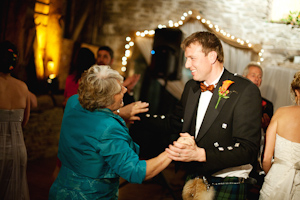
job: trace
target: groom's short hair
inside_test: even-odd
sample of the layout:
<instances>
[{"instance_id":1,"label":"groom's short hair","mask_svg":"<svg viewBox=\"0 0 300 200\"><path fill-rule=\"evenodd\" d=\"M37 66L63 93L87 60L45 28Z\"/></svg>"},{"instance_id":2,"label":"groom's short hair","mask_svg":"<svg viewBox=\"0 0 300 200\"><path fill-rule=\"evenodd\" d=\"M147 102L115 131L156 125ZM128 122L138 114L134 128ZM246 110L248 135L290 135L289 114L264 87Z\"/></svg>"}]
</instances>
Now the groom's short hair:
<instances>
[{"instance_id":1,"label":"groom's short hair","mask_svg":"<svg viewBox=\"0 0 300 200\"><path fill-rule=\"evenodd\" d=\"M197 43L201 45L203 53L207 56L209 52L214 51L217 53L217 60L221 63L225 62L224 61L224 57L223 48L221 42L218 37L214 34L210 32L204 31L200 31L202 32L196 32L189 36L182 42L181 47L184 50L189 46L192 44Z\"/></svg>"}]
</instances>

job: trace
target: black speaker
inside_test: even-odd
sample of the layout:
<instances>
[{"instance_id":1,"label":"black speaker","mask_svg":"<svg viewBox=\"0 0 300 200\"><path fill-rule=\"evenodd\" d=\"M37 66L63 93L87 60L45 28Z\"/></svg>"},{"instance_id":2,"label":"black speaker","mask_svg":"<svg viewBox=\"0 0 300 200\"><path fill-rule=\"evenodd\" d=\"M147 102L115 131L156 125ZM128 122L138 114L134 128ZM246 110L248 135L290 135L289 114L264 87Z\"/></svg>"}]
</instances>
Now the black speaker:
<instances>
[{"instance_id":1,"label":"black speaker","mask_svg":"<svg viewBox=\"0 0 300 200\"><path fill-rule=\"evenodd\" d=\"M152 54L152 58L150 66L150 70L155 78L163 78L169 80L177 80L181 79L181 69L183 57L183 52L180 46L182 39L183 35L181 29L169 28L165 28L161 29L156 29L155 32Z\"/></svg>"}]
</instances>

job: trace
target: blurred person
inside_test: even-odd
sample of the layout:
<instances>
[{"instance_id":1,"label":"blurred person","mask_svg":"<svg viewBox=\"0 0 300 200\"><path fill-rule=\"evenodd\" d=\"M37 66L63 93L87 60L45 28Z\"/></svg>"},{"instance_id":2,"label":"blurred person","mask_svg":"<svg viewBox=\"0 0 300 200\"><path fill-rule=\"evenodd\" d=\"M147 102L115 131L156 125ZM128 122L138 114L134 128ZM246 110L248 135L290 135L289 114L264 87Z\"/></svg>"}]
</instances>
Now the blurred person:
<instances>
[{"instance_id":1,"label":"blurred person","mask_svg":"<svg viewBox=\"0 0 300 200\"><path fill-rule=\"evenodd\" d=\"M38 105L38 103L36 95L29 91L30 99L30 108L36 108Z\"/></svg>"},{"instance_id":2,"label":"blurred person","mask_svg":"<svg viewBox=\"0 0 300 200\"><path fill-rule=\"evenodd\" d=\"M127 92L124 96L124 104L126 105L131 103L135 101L133 96L133 92L135 85L136 85L140 78L140 74L135 74L133 75L128 77L124 80L123 85L127 88ZM97 53L96 64L101 65L112 65L114 60L114 53L112 49L110 47L106 46L100 46Z\"/></svg>"},{"instance_id":3,"label":"blurred person","mask_svg":"<svg viewBox=\"0 0 300 200\"><path fill-rule=\"evenodd\" d=\"M268 199L273 200L291 199L296 200L300 199L300 136L299 132L300 128L300 72L297 72L291 84L291 93L297 105L282 107L277 110L272 118L266 133L266 143L263 162L263 169L266 174L265 179L260 194L260 200L264 200Z\"/></svg>"},{"instance_id":4,"label":"blurred person","mask_svg":"<svg viewBox=\"0 0 300 200\"><path fill-rule=\"evenodd\" d=\"M11 42L5 41L0 43L0 189L0 199L18 200L21 199L29 200L29 193L26 174L27 160L27 156L26 147L24 141L23 132L22 128L27 124L30 114L30 94L26 84L23 82L11 76L11 72L16 66L18 58L18 52L16 47Z\"/></svg>"},{"instance_id":5,"label":"blurred person","mask_svg":"<svg viewBox=\"0 0 300 200\"><path fill-rule=\"evenodd\" d=\"M261 66L256 62L250 62L246 67L243 72L243 76L247 78L253 82L259 88L262 82L263 72ZM262 97L262 128L264 132L265 133L272 117L273 115L273 103L270 101Z\"/></svg>"},{"instance_id":6,"label":"blurred person","mask_svg":"<svg viewBox=\"0 0 300 200\"><path fill-rule=\"evenodd\" d=\"M254 166L252 172L251 170L250 176L256 179L257 183L256 184L249 187L249 198L253 199L257 199L259 195L259 190L261 189L264 179L265 174L264 173L262 169L262 164L263 156L265 145L265 136L267 128L273 115L273 103L270 101L262 97L262 101L261 106L262 110L261 125L261 136L260 147L257 162ZM256 62L250 62L245 68L243 72L243 76L247 78L251 81L258 87L260 87L262 82L263 72L263 71L260 65Z\"/></svg>"},{"instance_id":7,"label":"blurred person","mask_svg":"<svg viewBox=\"0 0 300 200\"><path fill-rule=\"evenodd\" d=\"M95 58L94 54L90 49L86 48L80 48L78 51L74 61L70 69L69 74L66 79L64 94L65 100L64 98L63 106L65 106L67 101L69 97L75 94L77 94L78 86L78 82L83 72L91 67L95 62Z\"/></svg>"},{"instance_id":8,"label":"blurred person","mask_svg":"<svg viewBox=\"0 0 300 200\"><path fill-rule=\"evenodd\" d=\"M127 90L123 85L123 77L116 71L107 66L94 65L83 74L79 86L78 93L69 98L64 113L61 129L59 145L58 156L62 163L61 169L55 181L51 187L49 195L49 199L72 199L76 198L85 199L118 199L119 177L125 178L128 182L140 183L153 177L167 167L171 161L167 156L166 151L156 157L149 160L139 160L139 146L133 142L130 136L124 120L114 112L123 106L123 97Z\"/></svg>"}]
</instances>

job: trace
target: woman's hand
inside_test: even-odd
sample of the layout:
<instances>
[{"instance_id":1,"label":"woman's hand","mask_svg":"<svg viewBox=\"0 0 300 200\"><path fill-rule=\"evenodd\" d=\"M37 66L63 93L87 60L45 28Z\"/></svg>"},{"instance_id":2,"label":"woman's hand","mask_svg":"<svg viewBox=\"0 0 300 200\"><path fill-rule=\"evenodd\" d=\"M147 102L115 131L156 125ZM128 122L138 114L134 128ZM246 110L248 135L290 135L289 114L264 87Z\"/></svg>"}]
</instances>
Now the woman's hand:
<instances>
[{"instance_id":1,"label":"woman's hand","mask_svg":"<svg viewBox=\"0 0 300 200\"><path fill-rule=\"evenodd\" d=\"M138 114L147 112L149 110L148 105L149 107L149 103L138 101L127 105L119 109L119 115L126 121L130 123L134 123L135 120L140 120L140 117L136 116Z\"/></svg>"}]
</instances>

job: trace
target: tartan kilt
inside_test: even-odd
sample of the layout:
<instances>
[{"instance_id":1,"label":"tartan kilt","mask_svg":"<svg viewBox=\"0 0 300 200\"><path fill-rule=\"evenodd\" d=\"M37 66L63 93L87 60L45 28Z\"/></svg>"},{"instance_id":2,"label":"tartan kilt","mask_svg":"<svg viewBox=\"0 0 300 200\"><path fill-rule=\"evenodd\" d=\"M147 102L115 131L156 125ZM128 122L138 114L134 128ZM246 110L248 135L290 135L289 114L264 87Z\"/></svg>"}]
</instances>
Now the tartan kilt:
<instances>
[{"instance_id":1,"label":"tartan kilt","mask_svg":"<svg viewBox=\"0 0 300 200\"><path fill-rule=\"evenodd\" d=\"M217 185L213 185L214 188L216 192L215 195L214 199L217 200L245 200L247 196L247 184L245 183L241 183L239 184L233 184ZM239 179L235 177L231 177L221 178L214 177L209 180L213 183L218 183L218 182L222 183L229 182L237 182L237 179Z\"/></svg>"},{"instance_id":2,"label":"tartan kilt","mask_svg":"<svg viewBox=\"0 0 300 200\"><path fill-rule=\"evenodd\" d=\"M247 185L246 183L234 184L230 184L229 182L234 182L234 183L238 182L239 178L235 177L227 177L223 178L215 177L210 177L209 180L210 187L214 187L215 191L214 200L246 200L247 198ZM198 176L196 175L188 175L186 181L186 182L191 179L192 179ZM214 183L222 183L219 185L214 185ZM228 183L226 184L227 181Z\"/></svg>"}]
</instances>

